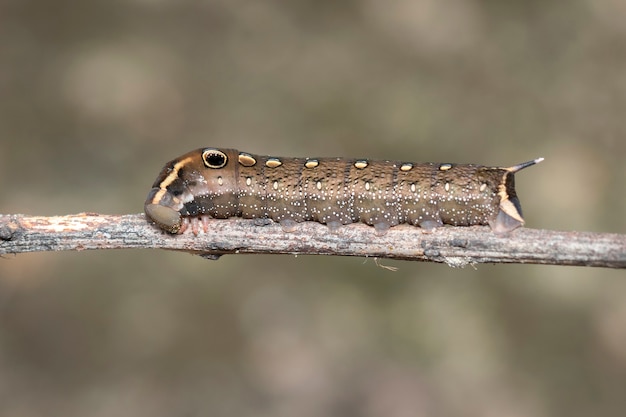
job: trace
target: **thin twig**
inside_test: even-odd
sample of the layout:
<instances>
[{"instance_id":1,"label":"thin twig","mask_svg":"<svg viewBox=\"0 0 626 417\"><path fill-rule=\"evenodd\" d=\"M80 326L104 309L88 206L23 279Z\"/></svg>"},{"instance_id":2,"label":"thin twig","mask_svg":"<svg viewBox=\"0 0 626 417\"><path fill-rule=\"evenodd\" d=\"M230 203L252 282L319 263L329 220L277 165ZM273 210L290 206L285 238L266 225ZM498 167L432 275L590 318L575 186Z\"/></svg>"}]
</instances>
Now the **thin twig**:
<instances>
[{"instance_id":1,"label":"thin twig","mask_svg":"<svg viewBox=\"0 0 626 417\"><path fill-rule=\"evenodd\" d=\"M123 215L84 214L48 217L19 215L0 215L0 255L45 251L136 248L152 248L176 250L199 254L209 259L215 259L224 254L315 254L368 257L439 262L455 267L481 263L524 263L626 268L626 235L582 232L567 232L521 228L504 237L495 236L488 227L442 227L428 234L418 227L403 225L393 228L383 236L376 236L374 228L361 224L354 224L343 227L336 233L331 233L325 225L312 222L299 223L293 232L286 232L276 223L260 225L258 221L244 219L210 220L208 233L201 232L197 237L190 230L181 235L168 235L147 222L143 214Z\"/></svg>"}]
</instances>

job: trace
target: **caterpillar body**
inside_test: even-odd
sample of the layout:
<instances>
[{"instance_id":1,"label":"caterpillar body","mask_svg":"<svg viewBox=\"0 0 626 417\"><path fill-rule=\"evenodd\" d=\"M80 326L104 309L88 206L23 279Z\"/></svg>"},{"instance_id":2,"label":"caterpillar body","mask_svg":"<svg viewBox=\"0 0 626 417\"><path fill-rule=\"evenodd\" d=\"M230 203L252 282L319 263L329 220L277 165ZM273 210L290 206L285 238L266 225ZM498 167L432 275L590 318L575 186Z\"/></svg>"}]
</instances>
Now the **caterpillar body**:
<instances>
[{"instance_id":1,"label":"caterpillar body","mask_svg":"<svg viewBox=\"0 0 626 417\"><path fill-rule=\"evenodd\" d=\"M517 171L540 162L540 158L510 167L488 167L474 164L426 163L336 158L300 158L261 156L230 149L200 148L167 163L160 173L148 195L144 207L147 218L169 233L181 233L190 227L197 235L201 226L208 231L208 218L224 218L235 217L269 219L280 223L286 231L292 230L298 222L314 221L326 224L333 230L350 223L361 222L374 227L377 234L384 234L390 227L405 223L431 230L446 224L456 226L489 225L496 234L505 234L524 224L520 203L515 191L514 175Z\"/></svg>"}]
</instances>

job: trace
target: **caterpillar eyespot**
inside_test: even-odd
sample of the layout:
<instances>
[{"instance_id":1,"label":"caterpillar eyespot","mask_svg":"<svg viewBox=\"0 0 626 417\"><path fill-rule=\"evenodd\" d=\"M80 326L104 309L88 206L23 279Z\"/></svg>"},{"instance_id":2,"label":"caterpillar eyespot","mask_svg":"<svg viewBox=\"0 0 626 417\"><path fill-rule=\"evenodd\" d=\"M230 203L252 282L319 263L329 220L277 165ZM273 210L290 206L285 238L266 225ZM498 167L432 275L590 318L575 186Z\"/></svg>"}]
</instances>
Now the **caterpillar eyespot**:
<instances>
[{"instance_id":1,"label":"caterpillar eyespot","mask_svg":"<svg viewBox=\"0 0 626 417\"><path fill-rule=\"evenodd\" d=\"M228 158L224 152L214 149L207 149L202 152L202 159L205 166L209 168L218 169L223 167L228 163Z\"/></svg>"},{"instance_id":2,"label":"caterpillar eyespot","mask_svg":"<svg viewBox=\"0 0 626 417\"><path fill-rule=\"evenodd\" d=\"M157 178L148 194L144 208L148 219L167 232L182 233L190 225L193 232L198 235L201 224L203 231L208 231L208 218L240 217L280 222L285 230L292 230L297 222L314 221L326 224L334 231L342 225L359 222L374 226L377 234L383 234L391 227L404 223L422 227L429 230L446 224L456 226L489 225L496 234L505 234L524 224L520 203L514 188L514 173L544 160L540 158L510 167L490 167L473 164L425 163L336 158L296 158L259 156L231 149L200 148L167 163Z\"/></svg>"}]
</instances>

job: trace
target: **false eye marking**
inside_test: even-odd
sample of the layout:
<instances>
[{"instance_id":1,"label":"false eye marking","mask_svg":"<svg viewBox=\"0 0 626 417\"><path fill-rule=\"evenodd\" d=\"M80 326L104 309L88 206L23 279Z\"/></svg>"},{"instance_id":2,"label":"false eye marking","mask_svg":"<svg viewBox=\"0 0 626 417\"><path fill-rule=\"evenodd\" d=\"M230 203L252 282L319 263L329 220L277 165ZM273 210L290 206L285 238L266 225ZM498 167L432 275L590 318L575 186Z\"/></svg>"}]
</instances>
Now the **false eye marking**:
<instances>
[{"instance_id":1,"label":"false eye marking","mask_svg":"<svg viewBox=\"0 0 626 417\"><path fill-rule=\"evenodd\" d=\"M266 161L265 165L270 168L274 168L278 167L282 165L282 161L280 159L276 158L270 158Z\"/></svg>"},{"instance_id":2,"label":"false eye marking","mask_svg":"<svg viewBox=\"0 0 626 417\"><path fill-rule=\"evenodd\" d=\"M241 165L245 167L251 167L255 165L257 161L256 160L253 156L247 153L241 152L240 154L239 152L238 160Z\"/></svg>"},{"instance_id":3,"label":"false eye marking","mask_svg":"<svg viewBox=\"0 0 626 417\"><path fill-rule=\"evenodd\" d=\"M354 164L354 166L358 169L363 169L367 167L369 163L368 162L367 160L357 160Z\"/></svg>"},{"instance_id":4,"label":"false eye marking","mask_svg":"<svg viewBox=\"0 0 626 417\"><path fill-rule=\"evenodd\" d=\"M442 163L444 164L440 164L439 169L441 171L446 171L451 169L452 168L452 164L448 163Z\"/></svg>"},{"instance_id":5,"label":"false eye marking","mask_svg":"<svg viewBox=\"0 0 626 417\"><path fill-rule=\"evenodd\" d=\"M409 171L413 168L413 164L411 163L403 163L400 168L401 171L405 172Z\"/></svg>"},{"instance_id":6,"label":"false eye marking","mask_svg":"<svg viewBox=\"0 0 626 417\"><path fill-rule=\"evenodd\" d=\"M228 163L228 158L226 154L219 150L210 148L206 149L202 152L202 159L205 166L209 168L216 169L222 168Z\"/></svg>"},{"instance_id":7,"label":"false eye marking","mask_svg":"<svg viewBox=\"0 0 626 417\"><path fill-rule=\"evenodd\" d=\"M306 161L304 165L305 167L311 169L316 167L319 165L319 161L316 159L310 159Z\"/></svg>"}]
</instances>

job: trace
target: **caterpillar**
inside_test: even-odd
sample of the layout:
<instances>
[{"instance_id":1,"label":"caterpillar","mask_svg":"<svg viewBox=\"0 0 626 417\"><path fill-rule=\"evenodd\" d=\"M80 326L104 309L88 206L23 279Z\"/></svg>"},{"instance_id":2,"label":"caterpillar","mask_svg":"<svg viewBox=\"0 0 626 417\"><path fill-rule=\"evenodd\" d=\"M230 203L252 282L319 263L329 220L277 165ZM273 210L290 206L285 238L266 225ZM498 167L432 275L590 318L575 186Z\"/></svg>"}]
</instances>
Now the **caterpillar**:
<instances>
[{"instance_id":1,"label":"caterpillar","mask_svg":"<svg viewBox=\"0 0 626 417\"><path fill-rule=\"evenodd\" d=\"M272 220L280 223L284 230L292 231L298 222L314 221L326 224L333 232L345 224L361 222L374 227L376 234L382 235L391 227L404 223L419 226L429 231L446 224L456 226L489 225L495 234L505 234L524 224L520 203L515 191L514 174L522 169L541 162L540 158L509 167L490 167L473 164L429 163L336 158L301 158L261 156L235 150L208 147L194 150L167 163L158 176L146 199L144 209L148 219L170 234L182 233L190 227L197 236L201 227L208 232L208 219L237 217Z\"/></svg>"}]
</instances>

